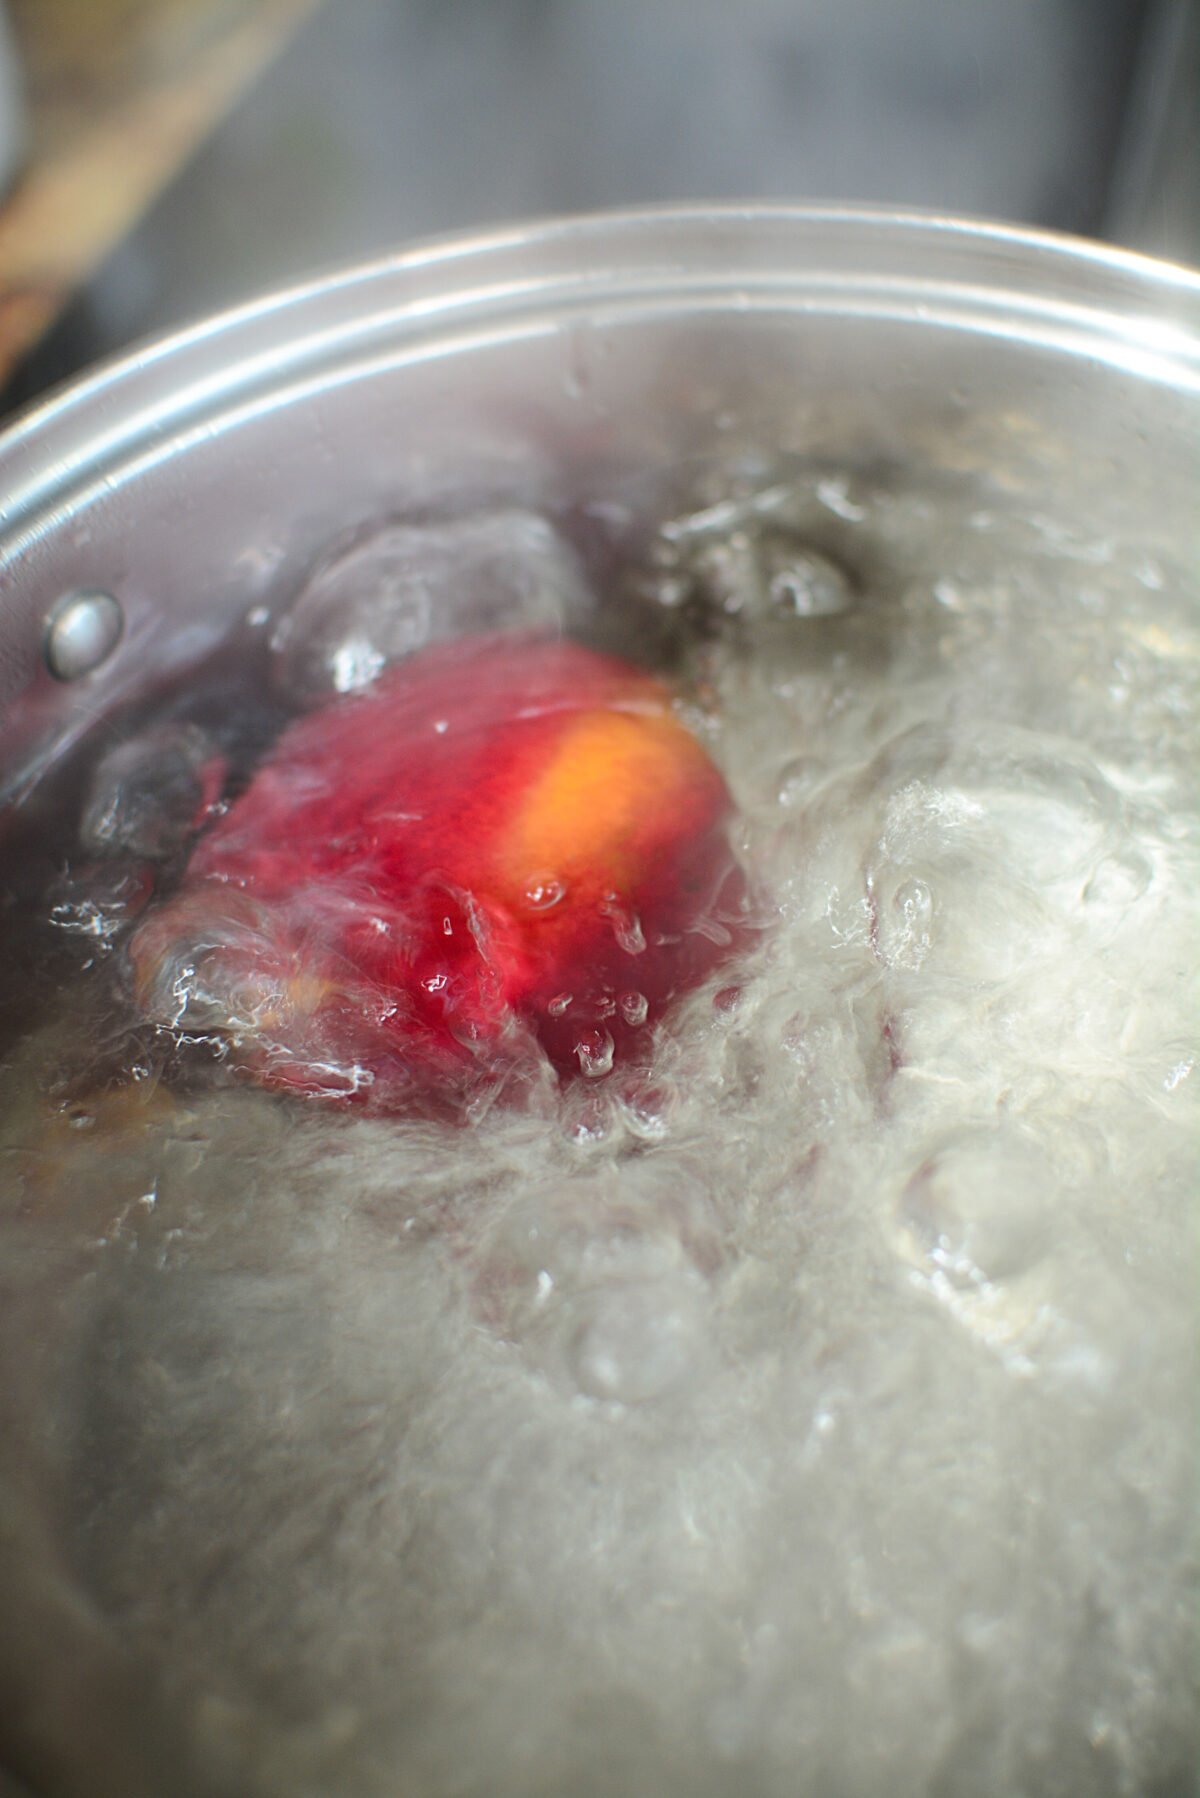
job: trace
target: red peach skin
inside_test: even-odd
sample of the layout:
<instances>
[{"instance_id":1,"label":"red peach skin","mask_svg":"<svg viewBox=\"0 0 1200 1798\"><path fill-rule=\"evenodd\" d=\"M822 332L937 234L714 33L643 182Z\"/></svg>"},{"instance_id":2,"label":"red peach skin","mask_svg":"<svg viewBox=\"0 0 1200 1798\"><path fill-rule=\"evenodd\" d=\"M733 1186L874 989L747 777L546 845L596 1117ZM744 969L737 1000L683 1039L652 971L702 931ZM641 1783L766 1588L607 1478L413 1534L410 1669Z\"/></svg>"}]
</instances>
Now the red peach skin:
<instances>
[{"instance_id":1,"label":"red peach skin","mask_svg":"<svg viewBox=\"0 0 1200 1798\"><path fill-rule=\"evenodd\" d=\"M561 1075L602 1075L615 1060L648 1053L650 1030L674 997L701 980L728 955L740 933L745 887L727 842L728 791L705 751L675 716L663 685L623 662L569 643L498 637L443 644L388 670L365 694L337 701L289 726L242 796L197 845L179 893L140 925L130 945L136 994L149 1017L184 1031L219 1032L258 1079L307 1093L362 1099L381 1111L439 1110L537 1057L536 1043Z\"/></svg>"}]
</instances>

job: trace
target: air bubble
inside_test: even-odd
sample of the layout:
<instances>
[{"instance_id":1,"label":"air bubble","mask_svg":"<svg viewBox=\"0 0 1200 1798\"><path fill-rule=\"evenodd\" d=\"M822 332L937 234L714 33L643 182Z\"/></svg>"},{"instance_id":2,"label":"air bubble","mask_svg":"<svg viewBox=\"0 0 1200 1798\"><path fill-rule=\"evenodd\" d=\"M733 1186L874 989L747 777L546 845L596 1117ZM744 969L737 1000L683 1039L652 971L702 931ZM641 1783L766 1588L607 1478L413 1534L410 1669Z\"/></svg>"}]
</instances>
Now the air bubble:
<instances>
[{"instance_id":1,"label":"air bubble","mask_svg":"<svg viewBox=\"0 0 1200 1798\"><path fill-rule=\"evenodd\" d=\"M575 1051L582 1074L588 1078L601 1078L612 1070L615 1050L614 1041L609 1031L597 1028L581 1033L575 1044Z\"/></svg>"},{"instance_id":2,"label":"air bubble","mask_svg":"<svg viewBox=\"0 0 1200 1798\"><path fill-rule=\"evenodd\" d=\"M895 890L880 912L878 922L879 951L883 959L891 966L915 971L920 968L930 950L934 904L931 889L923 879L913 877L906 880Z\"/></svg>"},{"instance_id":3,"label":"air bubble","mask_svg":"<svg viewBox=\"0 0 1200 1798\"><path fill-rule=\"evenodd\" d=\"M1153 871L1147 859L1131 849L1103 857L1097 864L1083 889L1082 899L1090 906L1122 911L1137 903L1147 891L1153 878Z\"/></svg>"},{"instance_id":4,"label":"air bubble","mask_svg":"<svg viewBox=\"0 0 1200 1798\"><path fill-rule=\"evenodd\" d=\"M289 700L306 704L366 688L389 666L431 643L463 634L504 630L560 631L586 614L591 602L576 554L546 520L530 512L506 508L433 523L380 525L335 552L318 568L274 630L270 642L274 679Z\"/></svg>"},{"instance_id":5,"label":"air bubble","mask_svg":"<svg viewBox=\"0 0 1200 1798\"><path fill-rule=\"evenodd\" d=\"M605 1288L584 1297L579 1306L584 1315L569 1351L569 1365L580 1392L595 1399L628 1404L648 1403L682 1384L696 1358L704 1318L698 1295L682 1280L662 1280Z\"/></svg>"},{"instance_id":6,"label":"air bubble","mask_svg":"<svg viewBox=\"0 0 1200 1798\"><path fill-rule=\"evenodd\" d=\"M905 1256L929 1274L938 1274L956 1287L973 1288L1009 1281L1026 1272L1044 1253L1049 1227L1045 1197L1051 1186L1051 1173L1034 1145L1000 1132L967 1132L941 1145L907 1182L897 1212L898 1244Z\"/></svg>"},{"instance_id":7,"label":"air bubble","mask_svg":"<svg viewBox=\"0 0 1200 1798\"><path fill-rule=\"evenodd\" d=\"M677 1102L677 1095L671 1086L660 1081L630 1078L623 1085L619 1097L619 1107L626 1126L632 1135L645 1142L662 1142L670 1135L671 1116Z\"/></svg>"},{"instance_id":8,"label":"air bubble","mask_svg":"<svg viewBox=\"0 0 1200 1798\"><path fill-rule=\"evenodd\" d=\"M609 898L600 905L601 915L610 921L617 945L629 955L640 955L645 951L647 944L642 925L637 914L617 900Z\"/></svg>"},{"instance_id":9,"label":"air bubble","mask_svg":"<svg viewBox=\"0 0 1200 1798\"><path fill-rule=\"evenodd\" d=\"M524 900L528 909L535 912L546 912L554 908L565 898L567 890L566 885L555 877L550 875L540 875L532 878L527 884L524 895Z\"/></svg>"},{"instance_id":10,"label":"air bubble","mask_svg":"<svg viewBox=\"0 0 1200 1798\"><path fill-rule=\"evenodd\" d=\"M640 992L630 991L621 994L618 1001L620 1012L627 1025L636 1028L645 1023L649 1010L647 997Z\"/></svg>"},{"instance_id":11,"label":"air bubble","mask_svg":"<svg viewBox=\"0 0 1200 1798\"><path fill-rule=\"evenodd\" d=\"M769 557L767 572L769 601L776 612L788 617L806 618L835 616L848 610L854 598L847 575L827 558L811 550L787 551L776 546Z\"/></svg>"},{"instance_id":12,"label":"air bubble","mask_svg":"<svg viewBox=\"0 0 1200 1798\"><path fill-rule=\"evenodd\" d=\"M585 1088L567 1096L563 1112L563 1127L565 1136L579 1148L590 1148L605 1142L612 1132L613 1109L597 1090Z\"/></svg>"}]
</instances>

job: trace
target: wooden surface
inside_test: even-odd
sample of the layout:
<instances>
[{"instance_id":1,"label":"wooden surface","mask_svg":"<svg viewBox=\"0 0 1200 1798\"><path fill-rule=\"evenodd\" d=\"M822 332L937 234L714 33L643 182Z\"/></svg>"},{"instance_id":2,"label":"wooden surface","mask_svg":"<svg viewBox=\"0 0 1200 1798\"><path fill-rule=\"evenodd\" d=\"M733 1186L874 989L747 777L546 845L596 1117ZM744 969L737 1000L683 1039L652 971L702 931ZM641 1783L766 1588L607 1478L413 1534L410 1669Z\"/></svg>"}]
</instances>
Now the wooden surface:
<instances>
[{"instance_id":1,"label":"wooden surface","mask_svg":"<svg viewBox=\"0 0 1200 1798\"><path fill-rule=\"evenodd\" d=\"M109 250L125 234L238 96L281 47L316 0L9 0L12 26L24 68L30 143L25 167L0 207L0 384Z\"/></svg>"}]
</instances>

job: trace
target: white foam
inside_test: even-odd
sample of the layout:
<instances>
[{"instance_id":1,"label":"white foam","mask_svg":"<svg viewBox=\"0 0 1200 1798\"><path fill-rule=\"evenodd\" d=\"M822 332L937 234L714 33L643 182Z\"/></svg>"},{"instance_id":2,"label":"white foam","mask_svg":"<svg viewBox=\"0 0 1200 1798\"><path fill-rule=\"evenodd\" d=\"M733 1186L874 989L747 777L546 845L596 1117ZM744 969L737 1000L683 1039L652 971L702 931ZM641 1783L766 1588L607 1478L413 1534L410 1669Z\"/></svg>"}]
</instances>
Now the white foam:
<instances>
[{"instance_id":1,"label":"white foam","mask_svg":"<svg viewBox=\"0 0 1200 1798\"><path fill-rule=\"evenodd\" d=\"M198 1740L236 1754L245 1792L529 1794L1183 1794L1196 1764L1195 1306L1196 956L1200 855L1195 698L1200 632L1193 595L1134 579L1120 545L1089 561L1086 607L1060 545L1031 527L1001 568L972 559L926 582L872 591L837 618L732 612L693 649L711 691L707 725L741 807L741 844L773 921L753 959L686 1002L649 1075L600 1074L521 1115L497 1106L468 1131L348 1120L241 1090L172 1101L128 1142L58 1144L57 1189L70 1195L84 1378L71 1531L75 1567L93 1600L155 1667ZM868 493L828 498L848 527L871 519ZM663 571L676 613L686 562Z\"/></svg>"}]
</instances>

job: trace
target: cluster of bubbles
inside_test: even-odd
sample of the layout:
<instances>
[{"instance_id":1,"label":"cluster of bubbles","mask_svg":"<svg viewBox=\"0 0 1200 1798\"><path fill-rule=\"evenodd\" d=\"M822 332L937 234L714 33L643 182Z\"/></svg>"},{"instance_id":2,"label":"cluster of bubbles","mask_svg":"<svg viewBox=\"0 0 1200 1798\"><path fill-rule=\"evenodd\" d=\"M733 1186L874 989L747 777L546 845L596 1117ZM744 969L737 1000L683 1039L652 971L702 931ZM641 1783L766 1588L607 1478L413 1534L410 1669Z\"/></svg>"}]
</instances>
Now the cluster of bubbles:
<instances>
[{"instance_id":1,"label":"cluster of bubbles","mask_svg":"<svg viewBox=\"0 0 1200 1798\"><path fill-rule=\"evenodd\" d=\"M1195 1764L1194 1302L1195 1012L1181 984L1195 960L1200 843L1195 787L1200 636L1193 574L1147 563L1144 546L1086 545L961 497L818 471L739 484L719 477L653 528L628 590L673 632L682 706L721 765L738 803L737 843L770 926L745 961L691 994L646 1068L616 1068L605 1030L582 1046L582 1080L459 1130L341 1120L219 1083L55 1150L89 1231L125 1191L120 1246L78 1301L94 1416L78 1556L93 1601L198 1699L194 1731L239 1744L255 1792L528 1792L853 1793L1184 1792ZM443 633L511 625L574 630L594 603L566 535L532 512L491 510L435 522L389 523L334 548L270 634L271 679L297 708L352 690ZM55 922L92 946L117 940L147 895L130 870L171 864L213 804L210 745L174 725L109 752L83 808L87 866L118 871L55 901ZM279 991L207 992L201 952L177 969L181 1030L254 1022ZM618 1001L627 1024L646 1020L633 988Z\"/></svg>"}]
</instances>

